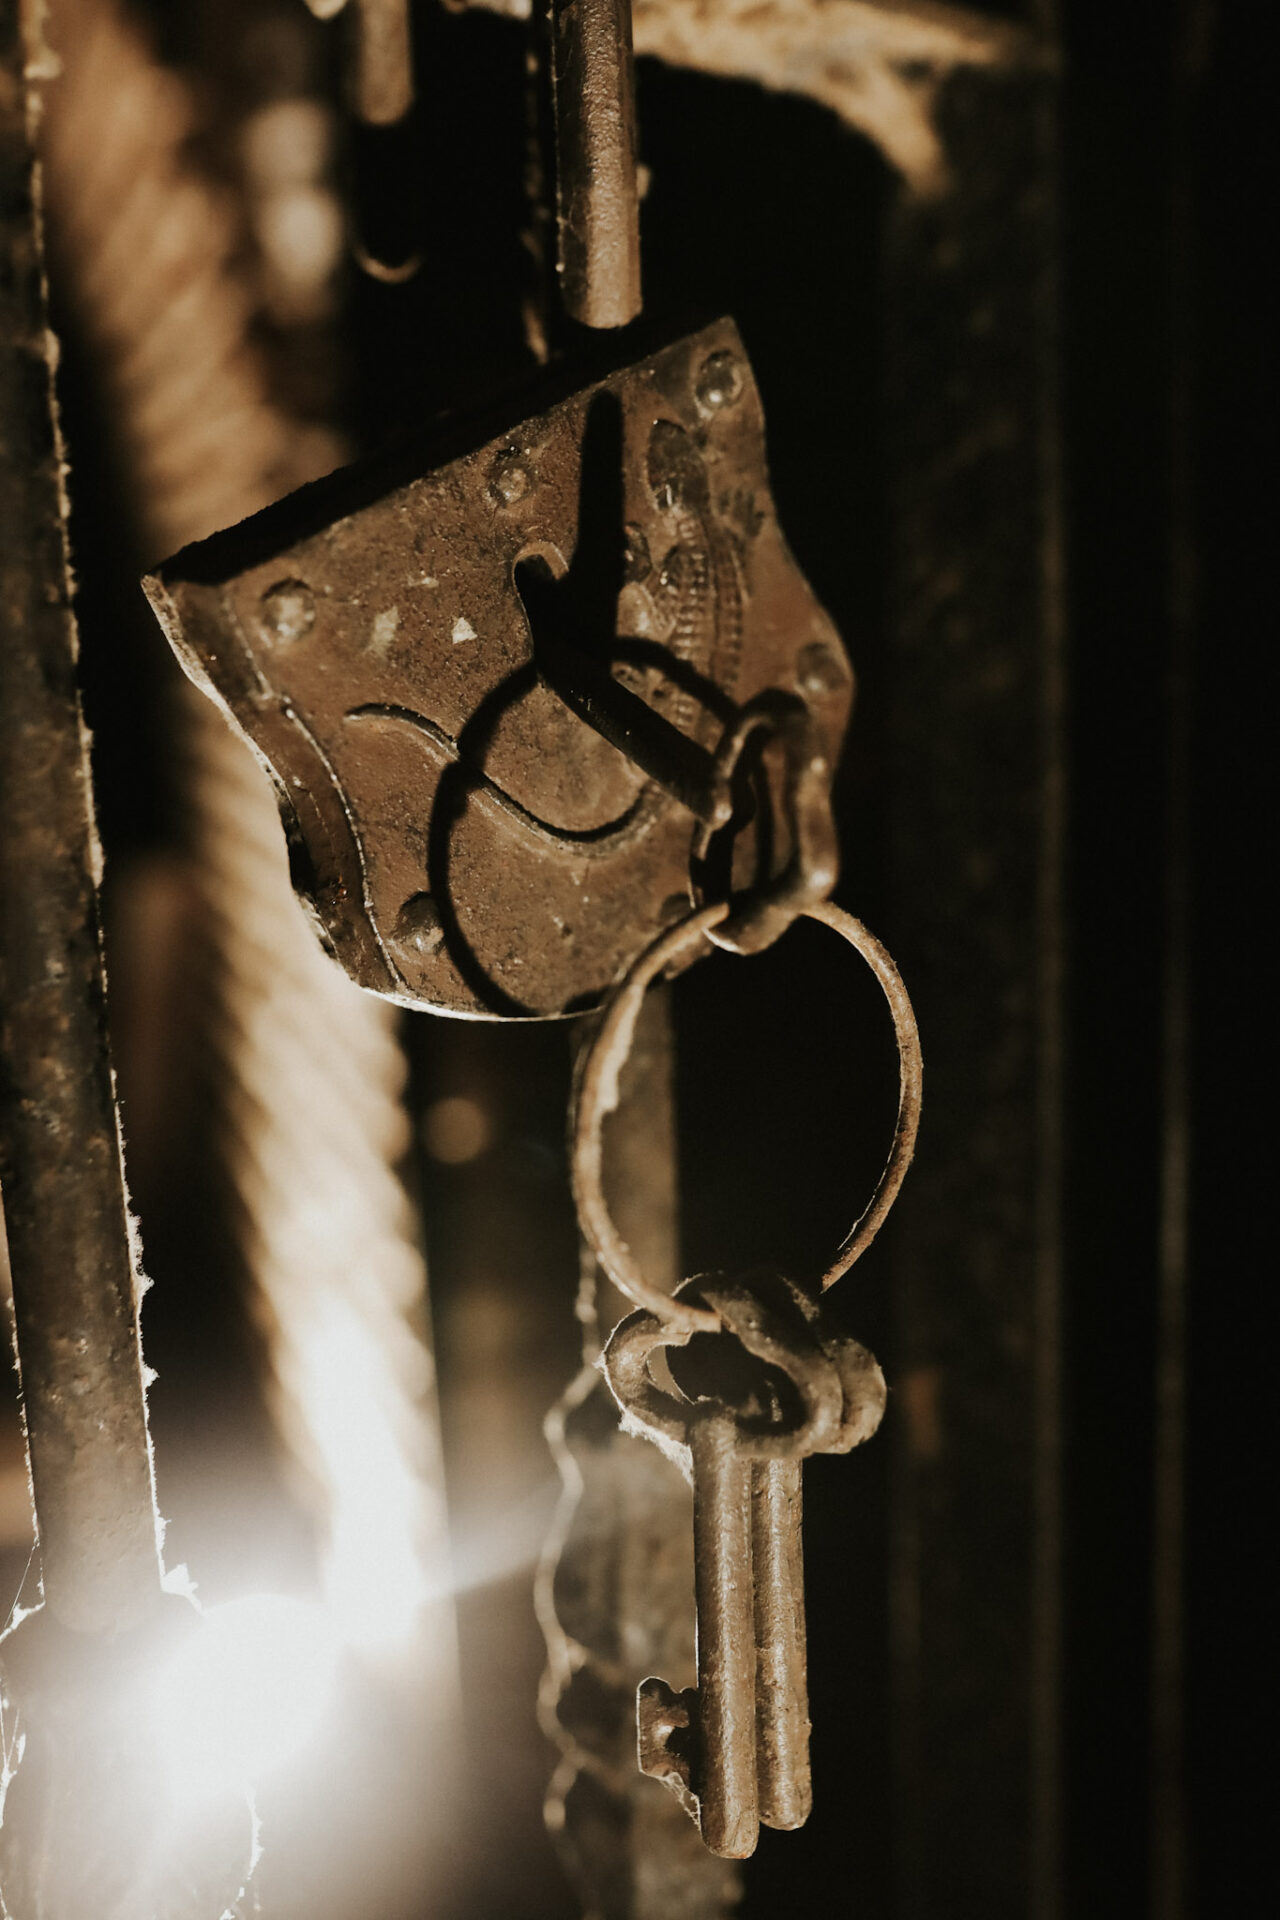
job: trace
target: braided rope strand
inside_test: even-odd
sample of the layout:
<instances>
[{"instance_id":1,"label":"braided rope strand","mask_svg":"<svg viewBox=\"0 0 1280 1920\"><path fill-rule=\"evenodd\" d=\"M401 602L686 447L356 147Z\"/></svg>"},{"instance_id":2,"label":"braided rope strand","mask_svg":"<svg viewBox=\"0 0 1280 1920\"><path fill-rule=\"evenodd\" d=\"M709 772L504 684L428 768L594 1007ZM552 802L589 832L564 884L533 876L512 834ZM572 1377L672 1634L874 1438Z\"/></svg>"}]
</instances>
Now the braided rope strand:
<instances>
[{"instance_id":1,"label":"braided rope strand","mask_svg":"<svg viewBox=\"0 0 1280 1920\"><path fill-rule=\"evenodd\" d=\"M420 1321L426 1279L411 1209L394 1167L407 1147L403 1064L391 1008L356 989L320 951L292 893L274 799L261 768L212 708L189 694L178 729L203 923L195 935L212 943L218 989L202 1003L202 1044L222 1088L220 1153L232 1187L273 1373L271 1394L281 1434L321 1487L327 1512L326 1592L346 1636L372 1650L411 1638L424 1603L447 1592L444 1507L431 1356ZM254 298L234 266L241 235L234 203L193 170L185 155L196 121L186 86L160 65L111 0L57 0L53 24L64 72L49 94L44 156L50 204L71 292L102 367L148 540L165 551L227 525L338 462L341 446L325 430L298 424L271 403L265 369L250 337ZM452 1631L432 1607L431 1644L447 1675Z\"/></svg>"}]
</instances>

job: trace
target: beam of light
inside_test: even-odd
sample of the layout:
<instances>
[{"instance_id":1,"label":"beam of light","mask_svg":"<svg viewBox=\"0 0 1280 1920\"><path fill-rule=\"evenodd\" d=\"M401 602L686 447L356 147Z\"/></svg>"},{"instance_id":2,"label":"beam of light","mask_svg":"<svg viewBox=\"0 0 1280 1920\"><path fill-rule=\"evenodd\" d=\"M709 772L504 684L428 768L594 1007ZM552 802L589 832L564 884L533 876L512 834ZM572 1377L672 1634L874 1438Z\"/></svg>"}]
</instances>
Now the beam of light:
<instances>
[{"instance_id":1,"label":"beam of light","mask_svg":"<svg viewBox=\"0 0 1280 1920\"><path fill-rule=\"evenodd\" d=\"M322 1590L345 1644L390 1675L412 1669L440 1696L456 1691L456 1652L449 1603L447 1531L432 1357L425 1335L426 1276L412 1209L397 1170L411 1139L403 1098L406 1068L390 1009L354 985L321 950L292 892L274 798L258 764L219 722L192 729L205 825L198 854L224 981L223 1065L227 1078L225 1150L269 1368L269 1400L318 1523Z\"/></svg>"},{"instance_id":2,"label":"beam of light","mask_svg":"<svg viewBox=\"0 0 1280 1920\"><path fill-rule=\"evenodd\" d=\"M472 1523L459 1538L453 1554L453 1576L451 1592L456 1597L533 1573L542 1559L554 1516L558 1485L549 1479L537 1493L509 1505L483 1525Z\"/></svg>"},{"instance_id":3,"label":"beam of light","mask_svg":"<svg viewBox=\"0 0 1280 1920\"><path fill-rule=\"evenodd\" d=\"M254 1785L288 1765L315 1741L333 1705L340 1647L325 1609L312 1603L276 1596L251 1596L202 1613L188 1637L152 1677L148 1702L172 1800L178 1808L193 1809Z\"/></svg>"},{"instance_id":4,"label":"beam of light","mask_svg":"<svg viewBox=\"0 0 1280 1920\"><path fill-rule=\"evenodd\" d=\"M449 1592L448 1568L437 1565L433 1579L422 1533L427 1490L406 1424L404 1396L395 1394L407 1353L388 1354L385 1343L395 1327L371 1325L355 1303L332 1293L313 1302L311 1315L292 1329L291 1385L327 1495L327 1533L322 1562L322 1585L327 1611L343 1644L366 1657L394 1659L412 1651L427 1603ZM425 1350L418 1349L419 1364L427 1364ZM411 1338L405 1326L402 1345L407 1348Z\"/></svg>"}]
</instances>

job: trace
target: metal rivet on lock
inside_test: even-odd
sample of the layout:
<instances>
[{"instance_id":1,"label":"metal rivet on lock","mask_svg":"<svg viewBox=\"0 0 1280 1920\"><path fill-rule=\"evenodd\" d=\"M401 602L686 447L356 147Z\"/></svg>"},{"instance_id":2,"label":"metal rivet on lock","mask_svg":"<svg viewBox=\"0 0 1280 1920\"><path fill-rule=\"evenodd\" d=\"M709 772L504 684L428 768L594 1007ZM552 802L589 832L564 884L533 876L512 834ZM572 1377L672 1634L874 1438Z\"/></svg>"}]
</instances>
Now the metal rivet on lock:
<instances>
[{"instance_id":1,"label":"metal rivet on lock","mask_svg":"<svg viewBox=\"0 0 1280 1920\"><path fill-rule=\"evenodd\" d=\"M742 372L735 357L731 353L719 352L709 356L700 370L696 385L696 393L700 405L710 411L716 411L732 406L741 396L744 384Z\"/></svg>"},{"instance_id":2,"label":"metal rivet on lock","mask_svg":"<svg viewBox=\"0 0 1280 1920\"><path fill-rule=\"evenodd\" d=\"M849 671L846 660L825 641L812 643L801 650L796 663L796 680L802 692L812 697L822 697L840 693L848 687Z\"/></svg>"},{"instance_id":3,"label":"metal rivet on lock","mask_svg":"<svg viewBox=\"0 0 1280 1920\"><path fill-rule=\"evenodd\" d=\"M443 938L444 931L439 908L429 892L421 892L405 903L396 919L393 937L396 945L420 958L428 956L438 948Z\"/></svg>"},{"instance_id":4,"label":"metal rivet on lock","mask_svg":"<svg viewBox=\"0 0 1280 1920\"><path fill-rule=\"evenodd\" d=\"M502 506L514 506L529 493L532 483L528 464L517 450L511 449L498 455L490 468L488 484L492 497Z\"/></svg>"},{"instance_id":5,"label":"metal rivet on lock","mask_svg":"<svg viewBox=\"0 0 1280 1920\"><path fill-rule=\"evenodd\" d=\"M314 624L316 613L314 594L303 581L287 578L271 586L262 594L260 619L264 637L271 643L288 644L303 637Z\"/></svg>"}]
</instances>

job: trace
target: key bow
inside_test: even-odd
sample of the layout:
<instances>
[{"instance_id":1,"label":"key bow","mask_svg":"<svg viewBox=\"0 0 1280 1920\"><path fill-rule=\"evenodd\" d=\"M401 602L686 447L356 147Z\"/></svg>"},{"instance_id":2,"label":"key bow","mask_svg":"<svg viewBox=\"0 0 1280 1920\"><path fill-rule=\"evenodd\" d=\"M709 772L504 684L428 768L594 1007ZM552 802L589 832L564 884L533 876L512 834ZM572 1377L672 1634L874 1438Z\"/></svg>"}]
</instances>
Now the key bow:
<instances>
[{"instance_id":1,"label":"key bow","mask_svg":"<svg viewBox=\"0 0 1280 1920\"><path fill-rule=\"evenodd\" d=\"M703 1275L686 1282L676 1292L677 1300L719 1317L722 1333L693 1330L641 1309L624 1319L610 1336L603 1358L604 1370L628 1429L650 1439L691 1478L690 1429L701 1420L732 1415L742 1450L755 1460L800 1459L814 1452L845 1452L874 1433L884 1409L884 1375L865 1348L832 1325L818 1301L785 1275L762 1271L745 1276ZM680 1369L680 1398L658 1385L650 1371L651 1356L661 1348L685 1349L687 1361ZM742 1356L734 1367L726 1369L714 1351L732 1337Z\"/></svg>"}]
</instances>

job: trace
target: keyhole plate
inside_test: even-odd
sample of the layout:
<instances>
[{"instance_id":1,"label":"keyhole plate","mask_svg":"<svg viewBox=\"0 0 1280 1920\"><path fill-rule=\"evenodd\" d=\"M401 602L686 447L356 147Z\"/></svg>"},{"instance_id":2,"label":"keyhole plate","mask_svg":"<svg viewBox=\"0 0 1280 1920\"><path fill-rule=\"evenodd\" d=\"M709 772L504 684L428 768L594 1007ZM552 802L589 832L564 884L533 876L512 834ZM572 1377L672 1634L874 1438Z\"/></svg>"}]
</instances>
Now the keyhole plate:
<instances>
[{"instance_id":1,"label":"keyhole plate","mask_svg":"<svg viewBox=\"0 0 1280 1920\"><path fill-rule=\"evenodd\" d=\"M182 665L248 739L277 784L297 885L327 946L356 982L402 1004L479 1017L562 1015L595 1004L623 967L688 899L693 816L565 704L544 678L519 583L530 563L555 589L539 620L563 617L568 638L688 737L712 749L738 704L772 687L801 694L815 711L824 750L834 765L850 710L853 681L837 635L785 547L769 490L760 399L737 329L725 319L570 393L547 391L526 418L407 447L309 486L233 529L183 550L143 584Z\"/></svg>"}]
</instances>

